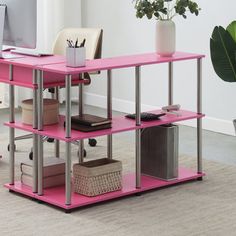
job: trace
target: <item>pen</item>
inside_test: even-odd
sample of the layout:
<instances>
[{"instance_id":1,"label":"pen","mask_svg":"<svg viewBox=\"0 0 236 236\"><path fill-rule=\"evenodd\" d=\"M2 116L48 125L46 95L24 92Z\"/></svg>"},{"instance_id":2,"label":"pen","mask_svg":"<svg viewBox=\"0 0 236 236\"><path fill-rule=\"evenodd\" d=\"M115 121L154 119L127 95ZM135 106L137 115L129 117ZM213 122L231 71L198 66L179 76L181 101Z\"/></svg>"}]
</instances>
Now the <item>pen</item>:
<instances>
[{"instance_id":1,"label":"pen","mask_svg":"<svg viewBox=\"0 0 236 236\"><path fill-rule=\"evenodd\" d=\"M71 47L75 47L74 46L73 40L70 40L71 46Z\"/></svg>"},{"instance_id":2,"label":"pen","mask_svg":"<svg viewBox=\"0 0 236 236\"><path fill-rule=\"evenodd\" d=\"M71 44L71 40L67 39L68 48L69 47L73 47L72 42Z\"/></svg>"},{"instance_id":3,"label":"pen","mask_svg":"<svg viewBox=\"0 0 236 236\"><path fill-rule=\"evenodd\" d=\"M84 47L86 39L84 39L82 43L81 42L80 47Z\"/></svg>"},{"instance_id":4,"label":"pen","mask_svg":"<svg viewBox=\"0 0 236 236\"><path fill-rule=\"evenodd\" d=\"M78 39L77 37L75 44L75 48L78 48Z\"/></svg>"}]
</instances>

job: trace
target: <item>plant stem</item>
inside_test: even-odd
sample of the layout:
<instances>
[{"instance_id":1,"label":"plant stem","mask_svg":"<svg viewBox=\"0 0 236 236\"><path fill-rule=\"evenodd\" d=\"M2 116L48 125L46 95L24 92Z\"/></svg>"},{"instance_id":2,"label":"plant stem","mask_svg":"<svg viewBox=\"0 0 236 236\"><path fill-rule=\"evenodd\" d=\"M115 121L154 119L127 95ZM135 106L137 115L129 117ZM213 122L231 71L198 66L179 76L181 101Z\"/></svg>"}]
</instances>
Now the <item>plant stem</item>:
<instances>
[{"instance_id":1,"label":"plant stem","mask_svg":"<svg viewBox=\"0 0 236 236\"><path fill-rule=\"evenodd\" d=\"M167 3L167 19L169 19L170 15L170 5L168 1Z\"/></svg>"}]
</instances>

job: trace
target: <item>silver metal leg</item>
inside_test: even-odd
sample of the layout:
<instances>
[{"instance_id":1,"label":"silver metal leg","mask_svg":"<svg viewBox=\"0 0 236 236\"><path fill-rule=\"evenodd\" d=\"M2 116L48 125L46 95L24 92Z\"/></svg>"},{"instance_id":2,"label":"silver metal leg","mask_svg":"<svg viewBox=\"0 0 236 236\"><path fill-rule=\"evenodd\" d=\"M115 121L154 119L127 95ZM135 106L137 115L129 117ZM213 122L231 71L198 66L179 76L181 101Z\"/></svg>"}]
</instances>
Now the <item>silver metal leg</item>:
<instances>
[{"instance_id":1,"label":"silver metal leg","mask_svg":"<svg viewBox=\"0 0 236 236\"><path fill-rule=\"evenodd\" d=\"M79 115L82 115L84 112L84 103L83 99L84 101L83 96L83 86L84 86L82 82L79 86ZM79 163L82 163L84 158L84 140L80 140L79 145Z\"/></svg>"},{"instance_id":2,"label":"silver metal leg","mask_svg":"<svg viewBox=\"0 0 236 236\"><path fill-rule=\"evenodd\" d=\"M70 142L66 142L66 180L65 180L66 182L65 187L66 195L66 199L65 203L66 205L70 205L71 203L71 144Z\"/></svg>"},{"instance_id":3,"label":"silver metal leg","mask_svg":"<svg viewBox=\"0 0 236 236\"><path fill-rule=\"evenodd\" d=\"M136 108L136 125L139 126L141 125L141 97L140 78L140 66L137 66L135 69L135 83L136 81L135 88L135 94L136 100L135 98ZM141 188L141 129L137 129L136 132L136 188Z\"/></svg>"},{"instance_id":4,"label":"silver metal leg","mask_svg":"<svg viewBox=\"0 0 236 236\"><path fill-rule=\"evenodd\" d=\"M60 155L60 141L59 140L55 140L55 157L58 157L59 159ZM55 88L54 99L55 99L59 101L59 89L61 88L57 87Z\"/></svg>"},{"instance_id":5,"label":"silver metal leg","mask_svg":"<svg viewBox=\"0 0 236 236\"><path fill-rule=\"evenodd\" d=\"M107 72L107 117L108 119L112 119L112 72L113 71L109 70ZM107 157L110 159L112 159L112 135L108 135L107 138Z\"/></svg>"},{"instance_id":6,"label":"silver metal leg","mask_svg":"<svg viewBox=\"0 0 236 236\"><path fill-rule=\"evenodd\" d=\"M197 111L200 115L202 112L202 59L198 59L197 62ZM198 173L202 173L202 118L198 118L200 119L197 119L197 160L198 158L197 165Z\"/></svg>"},{"instance_id":7,"label":"silver metal leg","mask_svg":"<svg viewBox=\"0 0 236 236\"><path fill-rule=\"evenodd\" d=\"M39 135L38 138L38 195L43 195L43 136Z\"/></svg>"},{"instance_id":8,"label":"silver metal leg","mask_svg":"<svg viewBox=\"0 0 236 236\"><path fill-rule=\"evenodd\" d=\"M66 181L65 188L66 192L65 196L66 198L65 203L66 205L70 205L71 203L71 144L70 142L66 142L66 172L65 183ZM69 75L67 75L65 79L66 81L66 138L70 138L71 136L71 76Z\"/></svg>"},{"instance_id":9,"label":"silver metal leg","mask_svg":"<svg viewBox=\"0 0 236 236\"><path fill-rule=\"evenodd\" d=\"M33 134L33 190L32 188L34 194L38 192L38 136L37 134ZM33 128L36 129L37 129L38 125L38 121L37 104L37 89L34 89L33 92ZM37 84L37 70L33 70L33 84ZM26 136L25 138L27 138Z\"/></svg>"},{"instance_id":10,"label":"silver metal leg","mask_svg":"<svg viewBox=\"0 0 236 236\"><path fill-rule=\"evenodd\" d=\"M38 191L38 145L39 139L38 141L38 136L37 134L33 134L33 190L32 188L33 193L37 193Z\"/></svg>"},{"instance_id":11,"label":"silver metal leg","mask_svg":"<svg viewBox=\"0 0 236 236\"><path fill-rule=\"evenodd\" d=\"M60 141L59 140L55 140L55 157L59 157L58 158L60 157Z\"/></svg>"},{"instance_id":12,"label":"silver metal leg","mask_svg":"<svg viewBox=\"0 0 236 236\"><path fill-rule=\"evenodd\" d=\"M32 139L33 135L31 134L25 134L27 135L23 135L15 137L14 141L15 139L15 141L20 140L28 139Z\"/></svg>"},{"instance_id":13,"label":"silver metal leg","mask_svg":"<svg viewBox=\"0 0 236 236\"><path fill-rule=\"evenodd\" d=\"M15 175L15 149L14 140L15 132L14 128L9 128L10 145L9 149L10 159L10 166L9 164L10 170L10 184L13 185L14 185Z\"/></svg>"},{"instance_id":14,"label":"silver metal leg","mask_svg":"<svg viewBox=\"0 0 236 236\"><path fill-rule=\"evenodd\" d=\"M66 79L66 115L65 119L66 125L66 138L70 138L71 134L71 76L67 75L65 79Z\"/></svg>"},{"instance_id":15,"label":"silver metal leg","mask_svg":"<svg viewBox=\"0 0 236 236\"><path fill-rule=\"evenodd\" d=\"M43 153L43 136L39 135L38 138L38 195L43 195ZM43 73L42 71L38 71L38 93L38 130L43 130Z\"/></svg>"},{"instance_id":16,"label":"silver metal leg","mask_svg":"<svg viewBox=\"0 0 236 236\"><path fill-rule=\"evenodd\" d=\"M169 83L168 90L169 88L168 95L168 105L172 105L173 103L173 62L169 62L169 74L168 72L169 76Z\"/></svg>"},{"instance_id":17,"label":"silver metal leg","mask_svg":"<svg viewBox=\"0 0 236 236\"><path fill-rule=\"evenodd\" d=\"M14 185L15 175L15 144L14 140L15 136L15 129L13 128L9 128L9 132L10 154L10 165L9 163L10 171L10 184ZM10 123L14 123L15 121L15 115L14 111L15 105L15 98L14 87L13 85L9 85L9 105L10 109L9 120ZM9 78L12 82L13 78L13 65L9 65Z\"/></svg>"}]
</instances>

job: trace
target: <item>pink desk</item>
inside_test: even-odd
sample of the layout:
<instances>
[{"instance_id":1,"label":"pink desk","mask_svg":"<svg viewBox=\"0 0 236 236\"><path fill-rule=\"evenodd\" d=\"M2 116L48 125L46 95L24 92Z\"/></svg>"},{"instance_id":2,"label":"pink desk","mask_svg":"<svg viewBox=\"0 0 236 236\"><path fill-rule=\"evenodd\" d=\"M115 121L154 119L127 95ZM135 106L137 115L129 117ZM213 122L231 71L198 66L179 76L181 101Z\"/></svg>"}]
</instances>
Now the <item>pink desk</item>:
<instances>
[{"instance_id":1,"label":"pink desk","mask_svg":"<svg viewBox=\"0 0 236 236\"><path fill-rule=\"evenodd\" d=\"M175 184L192 180L201 180L204 175L202 171L202 119L204 115L202 113L202 100L201 96L202 90L202 59L205 55L178 52L172 57L161 58L156 53L150 53L137 55L100 59L87 61L85 67L77 68L68 68L63 60L59 62L51 61L52 63L39 64L33 66L38 75L38 104L39 121L36 129L32 127L24 125L20 122L9 122L5 124L12 129L21 129L31 132L40 137L44 135L66 142L66 186L47 189L42 189L42 178L41 174L43 161L43 151L42 140L38 138L38 173L39 175L37 192L33 193L31 189L23 185L19 182L15 182L11 184L4 185L11 190L40 200L47 203L60 207L68 211L75 208L128 195ZM96 197L87 197L73 193L73 186L71 186L71 143L80 139L80 150L83 150L83 139L99 136L107 135L108 139L108 147L107 152L108 158L112 158L112 134L133 130L136 132L136 170L134 174L130 174L123 176L123 190L106 194ZM198 150L196 171L183 168L179 168L179 176L177 180L169 181L164 181L151 177L141 175L141 129L154 126L176 122L189 119L197 119L197 146ZM197 60L197 112L182 110L180 116L169 115L158 121L148 122L141 122L140 118L141 108L141 81L140 67L153 64L168 63L168 73L169 77L168 98L169 104L173 104L173 63L185 60ZM74 75L78 75L87 72L100 71L107 70L107 117L113 119L113 126L111 129L103 130L87 133L71 130L71 87ZM135 67L135 98L136 120L132 121L123 117L112 117L112 69ZM55 77L59 76L63 76L66 89L66 112L65 116L61 116L61 120L59 124L52 126L43 126L40 117L42 114L42 89L47 80L43 75L51 72ZM83 85L81 82L80 87L80 113L83 113L83 101L82 97L83 91ZM64 120L66 124L65 130L63 126ZM83 161L82 156L79 161ZM161 111L152 111L157 113Z\"/></svg>"}]
</instances>

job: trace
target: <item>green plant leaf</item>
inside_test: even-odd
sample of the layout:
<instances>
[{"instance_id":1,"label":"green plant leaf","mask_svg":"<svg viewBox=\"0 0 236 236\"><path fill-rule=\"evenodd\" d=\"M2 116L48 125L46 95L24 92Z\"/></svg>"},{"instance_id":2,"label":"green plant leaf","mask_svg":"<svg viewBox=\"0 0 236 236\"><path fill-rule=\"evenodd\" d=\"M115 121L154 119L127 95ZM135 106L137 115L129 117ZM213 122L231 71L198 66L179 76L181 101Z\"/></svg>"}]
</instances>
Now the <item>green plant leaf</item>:
<instances>
[{"instance_id":1,"label":"green plant leaf","mask_svg":"<svg viewBox=\"0 0 236 236\"><path fill-rule=\"evenodd\" d=\"M230 34L233 39L234 39L234 40L236 44L236 21L232 21L234 22L230 22L232 23L228 25L227 30Z\"/></svg>"},{"instance_id":2,"label":"green plant leaf","mask_svg":"<svg viewBox=\"0 0 236 236\"><path fill-rule=\"evenodd\" d=\"M210 44L211 58L214 69L217 75L223 80L229 82L236 82L236 44L232 38L229 32L222 27L220 26L216 26L213 31L212 36L210 40Z\"/></svg>"}]
</instances>

